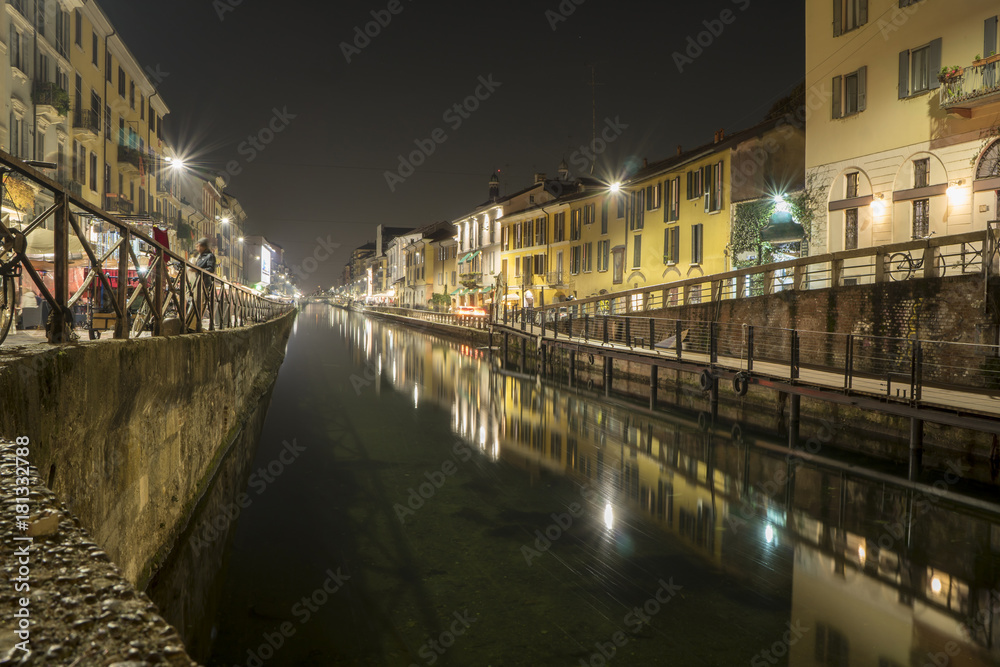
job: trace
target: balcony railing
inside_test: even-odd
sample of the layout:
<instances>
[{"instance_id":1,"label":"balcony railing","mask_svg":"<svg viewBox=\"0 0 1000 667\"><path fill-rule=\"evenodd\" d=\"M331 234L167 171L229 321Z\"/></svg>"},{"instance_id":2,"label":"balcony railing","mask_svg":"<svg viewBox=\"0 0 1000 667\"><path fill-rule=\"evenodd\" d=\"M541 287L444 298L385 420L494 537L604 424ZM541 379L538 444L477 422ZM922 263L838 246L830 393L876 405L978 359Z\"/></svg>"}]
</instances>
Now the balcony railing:
<instances>
[{"instance_id":1,"label":"balcony railing","mask_svg":"<svg viewBox=\"0 0 1000 667\"><path fill-rule=\"evenodd\" d=\"M973 65L965 68L957 78L943 81L939 89L940 103L941 108L956 111L963 109L969 109L993 102L1000 102L1000 56L993 56Z\"/></svg>"},{"instance_id":2,"label":"balcony railing","mask_svg":"<svg viewBox=\"0 0 1000 667\"><path fill-rule=\"evenodd\" d=\"M92 134L96 137L100 135L100 124L101 120L100 115L91 110L83 110L77 109L74 114L74 128L80 132Z\"/></svg>"},{"instance_id":3,"label":"balcony railing","mask_svg":"<svg viewBox=\"0 0 1000 667\"><path fill-rule=\"evenodd\" d=\"M548 285L554 287L567 285L566 274L564 271L552 271L545 274L546 281Z\"/></svg>"},{"instance_id":4,"label":"balcony railing","mask_svg":"<svg viewBox=\"0 0 1000 667\"><path fill-rule=\"evenodd\" d=\"M132 202L120 195L111 193L106 196L104 210L109 213L121 215L131 215L133 211L133 206Z\"/></svg>"},{"instance_id":5,"label":"balcony railing","mask_svg":"<svg viewBox=\"0 0 1000 667\"><path fill-rule=\"evenodd\" d=\"M136 149L128 146L118 145L118 158L119 168L128 171L133 171L138 172L141 164L141 153Z\"/></svg>"},{"instance_id":6,"label":"balcony railing","mask_svg":"<svg viewBox=\"0 0 1000 667\"><path fill-rule=\"evenodd\" d=\"M33 104L53 107L60 116L64 116L68 113L70 105L70 99L68 93L52 82L37 80L33 83L32 96Z\"/></svg>"}]
</instances>

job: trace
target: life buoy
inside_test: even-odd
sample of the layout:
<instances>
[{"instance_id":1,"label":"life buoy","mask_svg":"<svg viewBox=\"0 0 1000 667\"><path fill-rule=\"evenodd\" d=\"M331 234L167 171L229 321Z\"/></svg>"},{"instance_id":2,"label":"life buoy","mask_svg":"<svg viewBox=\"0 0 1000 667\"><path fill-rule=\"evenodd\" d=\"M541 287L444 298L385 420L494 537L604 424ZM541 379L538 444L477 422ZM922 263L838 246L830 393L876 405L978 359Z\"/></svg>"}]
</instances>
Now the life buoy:
<instances>
[{"instance_id":1,"label":"life buoy","mask_svg":"<svg viewBox=\"0 0 1000 667\"><path fill-rule=\"evenodd\" d=\"M743 438L742 429L739 424L734 424L731 430L731 437L733 442L737 443L741 443Z\"/></svg>"},{"instance_id":2,"label":"life buoy","mask_svg":"<svg viewBox=\"0 0 1000 667\"><path fill-rule=\"evenodd\" d=\"M708 414L704 412L699 412L697 420L699 429L703 431L707 431L709 427L709 419Z\"/></svg>"},{"instance_id":3,"label":"life buoy","mask_svg":"<svg viewBox=\"0 0 1000 667\"><path fill-rule=\"evenodd\" d=\"M708 391L712 388L714 383L714 379L711 372L707 369L702 371L699 377L699 382L700 386L703 391Z\"/></svg>"},{"instance_id":4,"label":"life buoy","mask_svg":"<svg viewBox=\"0 0 1000 667\"><path fill-rule=\"evenodd\" d=\"M745 372L738 372L733 378L733 389L737 396L741 397L746 395L748 391L750 378Z\"/></svg>"},{"instance_id":5,"label":"life buoy","mask_svg":"<svg viewBox=\"0 0 1000 667\"><path fill-rule=\"evenodd\" d=\"M594 386L594 382L593 379L589 379L591 380L588 380L588 390L593 390Z\"/></svg>"},{"instance_id":6,"label":"life buoy","mask_svg":"<svg viewBox=\"0 0 1000 667\"><path fill-rule=\"evenodd\" d=\"M593 354L591 354L593 353L589 354L589 362L592 366L595 362L595 358Z\"/></svg>"}]
</instances>

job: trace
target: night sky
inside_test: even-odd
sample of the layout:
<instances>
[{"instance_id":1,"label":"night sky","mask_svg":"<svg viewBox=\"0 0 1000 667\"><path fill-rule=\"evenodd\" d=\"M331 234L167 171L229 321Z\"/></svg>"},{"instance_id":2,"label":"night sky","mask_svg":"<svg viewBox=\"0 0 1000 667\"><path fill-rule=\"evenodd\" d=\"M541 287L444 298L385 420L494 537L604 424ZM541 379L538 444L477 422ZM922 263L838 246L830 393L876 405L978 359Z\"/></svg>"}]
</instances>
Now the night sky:
<instances>
[{"instance_id":1,"label":"night sky","mask_svg":"<svg viewBox=\"0 0 1000 667\"><path fill-rule=\"evenodd\" d=\"M528 186L535 171L554 174L565 157L575 175L582 175L580 149L591 142L592 90L596 90L598 134L609 118L628 126L600 157L595 175L612 178L611 172L645 158L654 161L710 141L718 128L733 132L761 121L773 102L788 94L804 76L804 3L743 0L689 3L660 3L595 0L524 2L432 2L418 0L267 3L243 0L100 0L101 5L143 67L161 72L160 91L171 111L164 124L171 144L201 166L222 171L237 164L228 189L239 198L248 214L248 234L262 233L286 249L292 266L314 252L317 237L329 237L341 247L302 288L333 285L353 247L374 238L375 225L418 226L458 216L486 200L489 175L498 168L505 193ZM416 140L429 141L437 129L438 144L420 167L391 191L384 172L399 170L399 155L417 151ZM356 28L373 21L372 10L392 19L363 49L355 50ZM295 116L273 124L284 128L260 151L246 141L271 123L276 111ZM483 98L474 111L458 113L452 107L478 90ZM599 86L589 86L593 64ZM479 79L499 83L491 92ZM348 64L341 42L351 45ZM704 47L690 45L699 36Z\"/></svg>"}]
</instances>

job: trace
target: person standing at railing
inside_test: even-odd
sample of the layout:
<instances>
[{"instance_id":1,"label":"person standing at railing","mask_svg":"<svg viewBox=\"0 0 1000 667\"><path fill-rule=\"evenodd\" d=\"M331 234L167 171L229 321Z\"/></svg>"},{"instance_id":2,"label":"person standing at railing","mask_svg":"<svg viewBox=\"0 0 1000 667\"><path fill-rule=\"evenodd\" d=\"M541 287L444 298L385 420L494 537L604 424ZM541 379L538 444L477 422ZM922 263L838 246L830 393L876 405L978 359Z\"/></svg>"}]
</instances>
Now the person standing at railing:
<instances>
[{"instance_id":1,"label":"person standing at railing","mask_svg":"<svg viewBox=\"0 0 1000 667\"><path fill-rule=\"evenodd\" d=\"M195 266L209 273L214 273L216 269L217 260L215 255L211 252L208 239L204 237L197 241L196 246L196 256L194 259ZM196 308L199 313L203 312L205 294L212 295L214 290L214 279L209 276L203 276L203 290L197 295L196 304Z\"/></svg>"},{"instance_id":2,"label":"person standing at railing","mask_svg":"<svg viewBox=\"0 0 1000 667\"><path fill-rule=\"evenodd\" d=\"M33 291L27 288L22 288L20 297L17 302L18 328L23 329L40 326L40 319L38 313L38 301Z\"/></svg>"}]
</instances>

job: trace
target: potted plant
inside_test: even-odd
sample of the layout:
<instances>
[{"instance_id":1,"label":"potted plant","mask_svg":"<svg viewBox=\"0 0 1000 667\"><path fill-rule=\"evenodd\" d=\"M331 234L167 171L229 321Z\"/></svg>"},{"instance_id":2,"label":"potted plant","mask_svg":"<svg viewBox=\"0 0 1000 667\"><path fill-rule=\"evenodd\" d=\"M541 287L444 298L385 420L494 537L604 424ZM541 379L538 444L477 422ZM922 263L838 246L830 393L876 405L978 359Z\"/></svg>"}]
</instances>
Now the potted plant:
<instances>
[{"instance_id":1,"label":"potted plant","mask_svg":"<svg viewBox=\"0 0 1000 667\"><path fill-rule=\"evenodd\" d=\"M989 54L986 58L981 58L979 53L977 54L973 62L973 66L981 66L993 63L1000 61L1000 56L994 51Z\"/></svg>"},{"instance_id":2,"label":"potted plant","mask_svg":"<svg viewBox=\"0 0 1000 667\"><path fill-rule=\"evenodd\" d=\"M957 66L945 66L939 71L938 78L939 82L946 85L953 83L959 79L964 74L964 68Z\"/></svg>"}]
</instances>

